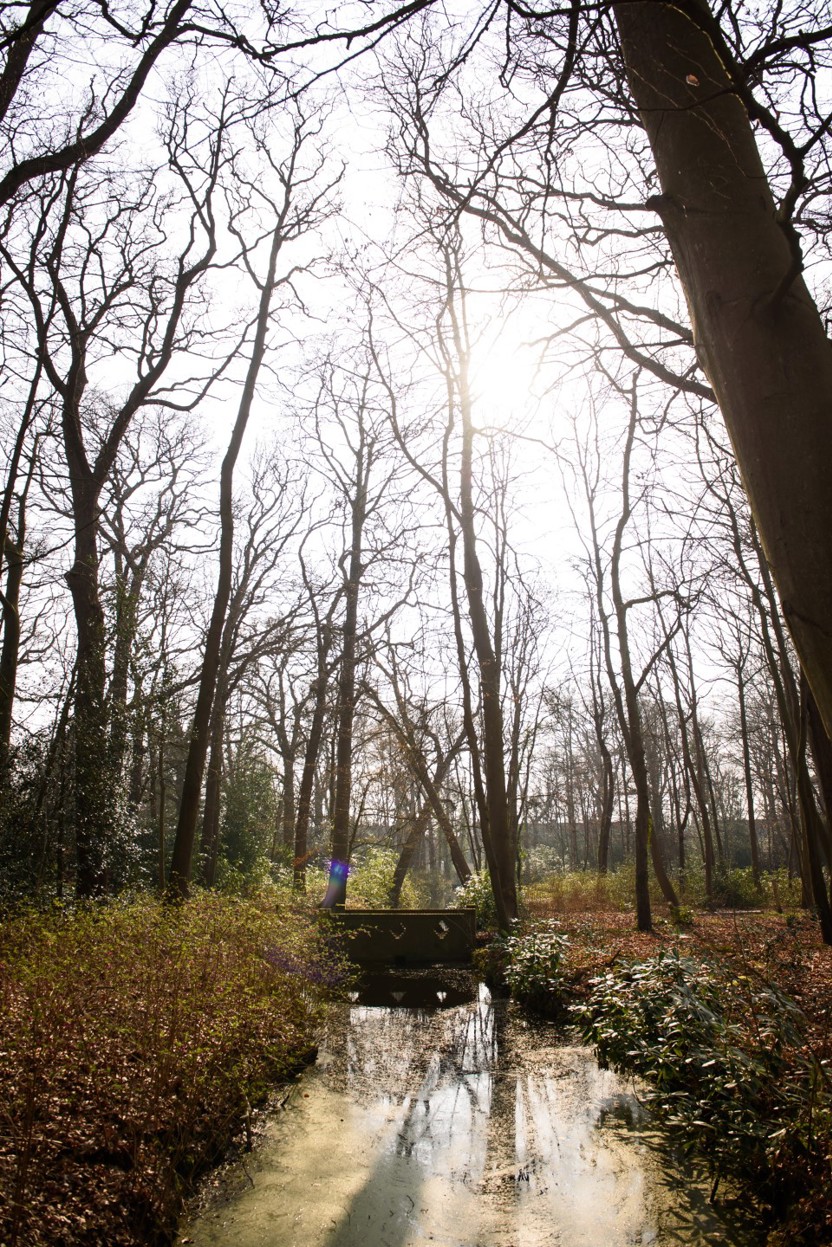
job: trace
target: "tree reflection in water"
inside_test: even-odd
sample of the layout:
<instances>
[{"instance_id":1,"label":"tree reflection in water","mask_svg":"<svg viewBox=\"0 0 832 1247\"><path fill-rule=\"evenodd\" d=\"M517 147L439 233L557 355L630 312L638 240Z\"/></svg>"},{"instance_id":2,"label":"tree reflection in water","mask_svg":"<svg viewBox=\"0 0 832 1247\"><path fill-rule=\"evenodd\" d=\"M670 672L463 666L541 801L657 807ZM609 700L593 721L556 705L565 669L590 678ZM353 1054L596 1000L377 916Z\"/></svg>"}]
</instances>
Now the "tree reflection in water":
<instances>
[{"instance_id":1,"label":"tree reflection in water","mask_svg":"<svg viewBox=\"0 0 832 1247\"><path fill-rule=\"evenodd\" d=\"M751 1247L756 1237L746 1221L737 1224L707 1203L707 1184L671 1156L632 1093L611 1071L600 1071L589 1050L569 1043L553 1026L532 1026L514 1009L459 973L442 984L424 973L368 983L356 1002L342 1007L333 1018L315 1069L303 1078L301 1094L272 1127L272 1139L255 1159L254 1188L186 1229L187 1238L198 1247L418 1247L432 1241L446 1247L616 1247L648 1243L658 1247ZM396 1005L396 995L417 1005Z\"/></svg>"}]
</instances>

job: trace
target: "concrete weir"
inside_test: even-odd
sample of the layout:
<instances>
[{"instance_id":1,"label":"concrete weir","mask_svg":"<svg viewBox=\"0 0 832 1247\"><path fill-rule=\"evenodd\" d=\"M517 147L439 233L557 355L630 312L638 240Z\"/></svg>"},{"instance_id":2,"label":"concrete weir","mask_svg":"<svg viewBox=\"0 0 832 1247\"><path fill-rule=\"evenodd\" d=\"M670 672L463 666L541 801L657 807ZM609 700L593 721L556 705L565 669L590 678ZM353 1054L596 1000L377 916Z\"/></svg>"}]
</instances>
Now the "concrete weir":
<instances>
[{"instance_id":1,"label":"concrete weir","mask_svg":"<svg viewBox=\"0 0 832 1247\"><path fill-rule=\"evenodd\" d=\"M362 966L402 968L418 968L435 965L470 965L476 933L476 914L473 908L458 909L340 910L327 911L324 920L332 923L337 932L346 936L346 948L351 959Z\"/></svg>"}]
</instances>

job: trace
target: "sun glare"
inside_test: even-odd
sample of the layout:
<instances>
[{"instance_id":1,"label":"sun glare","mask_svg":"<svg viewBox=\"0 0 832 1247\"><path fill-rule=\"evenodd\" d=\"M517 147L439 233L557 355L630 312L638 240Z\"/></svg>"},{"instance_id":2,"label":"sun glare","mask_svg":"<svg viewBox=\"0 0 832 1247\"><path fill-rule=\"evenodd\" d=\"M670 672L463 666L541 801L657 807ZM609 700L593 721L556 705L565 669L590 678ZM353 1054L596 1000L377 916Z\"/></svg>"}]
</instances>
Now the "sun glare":
<instances>
[{"instance_id":1,"label":"sun glare","mask_svg":"<svg viewBox=\"0 0 832 1247\"><path fill-rule=\"evenodd\" d=\"M471 351L470 376L475 424L482 429L524 430L533 417L540 403L539 349L532 340L523 336L515 325L506 322L498 329L490 329Z\"/></svg>"}]
</instances>

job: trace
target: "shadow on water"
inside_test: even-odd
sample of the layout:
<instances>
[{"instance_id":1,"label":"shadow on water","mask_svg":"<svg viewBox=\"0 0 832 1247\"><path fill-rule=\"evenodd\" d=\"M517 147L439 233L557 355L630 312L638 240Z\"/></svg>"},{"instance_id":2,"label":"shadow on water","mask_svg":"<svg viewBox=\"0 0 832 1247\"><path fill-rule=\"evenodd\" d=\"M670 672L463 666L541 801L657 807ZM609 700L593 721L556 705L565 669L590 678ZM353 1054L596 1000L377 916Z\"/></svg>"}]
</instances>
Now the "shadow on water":
<instances>
[{"instance_id":1,"label":"shadow on water","mask_svg":"<svg viewBox=\"0 0 832 1247\"><path fill-rule=\"evenodd\" d=\"M671 1151L630 1088L611 1072L600 1070L588 1049L569 1043L552 1027L529 1024L506 1002L496 1002L466 973L415 972L369 977L333 1019L316 1067L304 1077L286 1111L274 1117L268 1137L250 1166L252 1185L234 1198L211 1205L184 1230L185 1241L204 1247L412 1247L431 1242L446 1247L657 1247L751 1247L758 1239L744 1217L709 1203L710 1177Z\"/></svg>"}]
</instances>

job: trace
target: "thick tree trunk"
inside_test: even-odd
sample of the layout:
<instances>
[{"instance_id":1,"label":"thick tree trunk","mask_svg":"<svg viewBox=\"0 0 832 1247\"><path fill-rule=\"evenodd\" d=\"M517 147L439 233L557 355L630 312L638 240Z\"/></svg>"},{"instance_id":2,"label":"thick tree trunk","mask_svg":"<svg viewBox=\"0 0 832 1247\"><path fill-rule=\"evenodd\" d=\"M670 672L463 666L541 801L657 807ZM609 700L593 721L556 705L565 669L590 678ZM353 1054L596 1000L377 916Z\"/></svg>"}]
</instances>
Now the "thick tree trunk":
<instances>
[{"instance_id":1,"label":"thick tree trunk","mask_svg":"<svg viewBox=\"0 0 832 1247\"><path fill-rule=\"evenodd\" d=\"M97 547L99 491L98 483L85 471L69 457L72 479L75 561L66 578L73 600L77 637L76 681L74 702L76 893L79 898L89 898L105 891L106 857L113 830L113 785L106 742L108 738L105 696L105 620L99 593Z\"/></svg>"},{"instance_id":2,"label":"thick tree trunk","mask_svg":"<svg viewBox=\"0 0 832 1247\"><path fill-rule=\"evenodd\" d=\"M824 837L823 846L828 868L832 872L832 742L826 734L815 700L804 676L801 685L801 697L805 705L808 718L808 734L815 771L822 796L823 810L826 816L822 821Z\"/></svg>"},{"instance_id":3,"label":"thick tree trunk","mask_svg":"<svg viewBox=\"0 0 832 1247\"><path fill-rule=\"evenodd\" d=\"M599 806L599 826L597 868L599 874L607 874L609 866L610 842L615 799L614 772L612 757L606 743L599 742L602 763L601 782L601 790Z\"/></svg>"},{"instance_id":4,"label":"thick tree trunk","mask_svg":"<svg viewBox=\"0 0 832 1247\"><path fill-rule=\"evenodd\" d=\"M215 706L212 718L211 741L207 767L200 850L200 882L206 887L214 887L219 852L222 769L222 749L225 715L219 707Z\"/></svg>"},{"instance_id":5,"label":"thick tree trunk","mask_svg":"<svg viewBox=\"0 0 832 1247\"><path fill-rule=\"evenodd\" d=\"M660 0L623 0L614 6L631 90L652 148L663 192L650 201L662 219L687 298L698 352L722 410L768 560L775 575L783 610L828 733L832 733L832 442L828 428L832 395L832 351L819 314L800 275L797 241L789 226L780 223L745 108L731 82L705 0L664 3Z\"/></svg>"}]
</instances>

